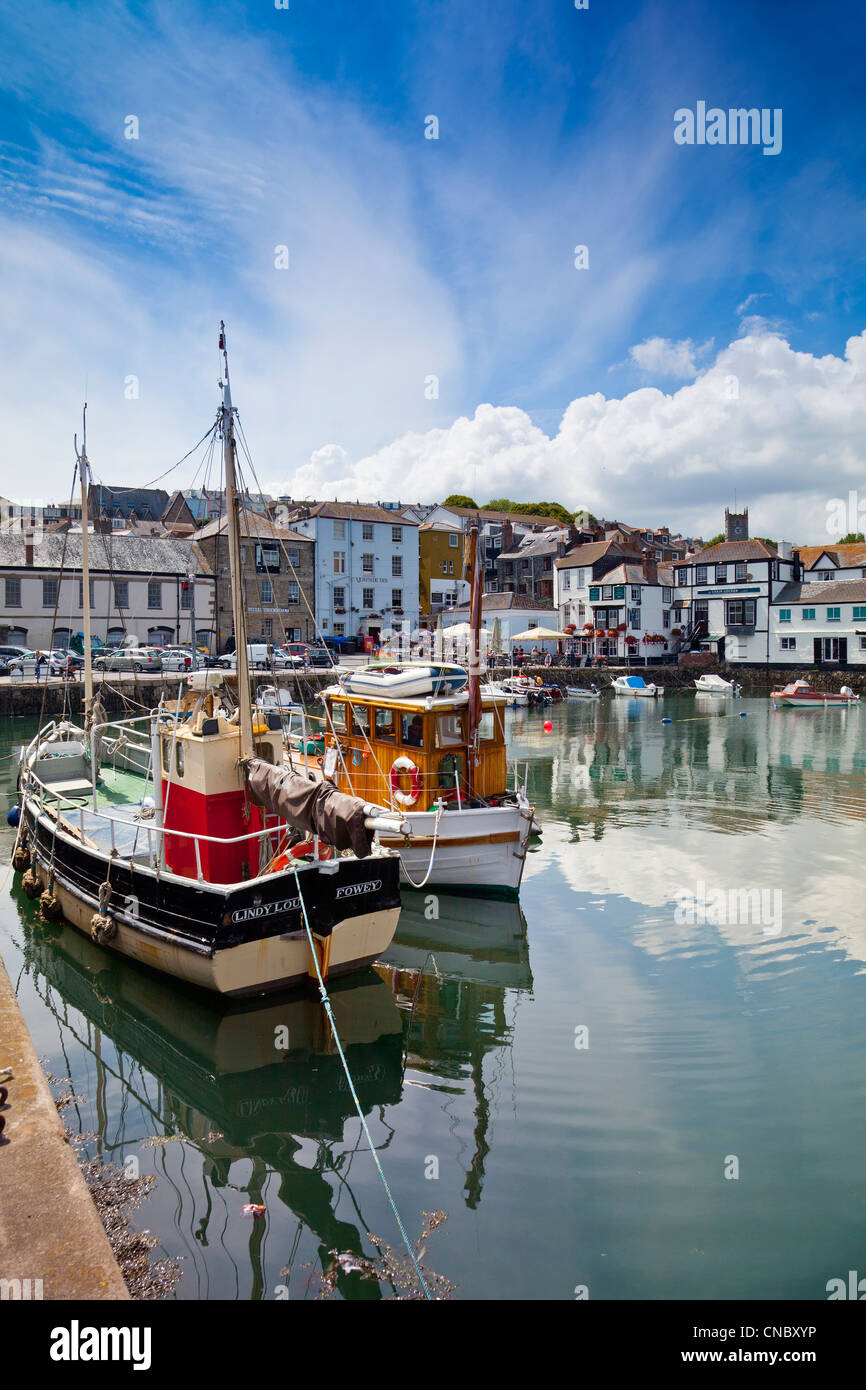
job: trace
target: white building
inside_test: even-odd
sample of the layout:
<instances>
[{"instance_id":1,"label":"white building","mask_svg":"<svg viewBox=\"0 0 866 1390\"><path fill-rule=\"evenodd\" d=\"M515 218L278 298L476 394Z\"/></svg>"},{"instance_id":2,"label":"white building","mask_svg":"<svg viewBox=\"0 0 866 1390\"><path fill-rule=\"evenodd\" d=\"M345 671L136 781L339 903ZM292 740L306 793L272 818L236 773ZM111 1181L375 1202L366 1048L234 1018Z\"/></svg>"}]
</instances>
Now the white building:
<instances>
[{"instance_id":1,"label":"white building","mask_svg":"<svg viewBox=\"0 0 866 1390\"><path fill-rule=\"evenodd\" d=\"M93 533L89 538L91 635L111 644L133 635L142 643L197 642L211 647L214 585L208 564L195 545L187 541ZM81 534L42 534L37 538L14 534L0 535L0 631L5 631L4 643L35 649L67 648L70 638L83 629Z\"/></svg>"},{"instance_id":2,"label":"white building","mask_svg":"<svg viewBox=\"0 0 866 1390\"><path fill-rule=\"evenodd\" d=\"M321 502L308 507L301 506L289 517L289 524L296 531L315 540L315 611L323 636L369 636L375 641L386 632L402 630L406 623L413 634L419 626L419 554L418 523L373 504Z\"/></svg>"},{"instance_id":3,"label":"white building","mask_svg":"<svg viewBox=\"0 0 866 1390\"><path fill-rule=\"evenodd\" d=\"M866 546L862 543L843 543L826 547L814 546L797 548L796 555L803 569L802 579L804 583L817 582L852 581L866 578Z\"/></svg>"},{"instance_id":4,"label":"white building","mask_svg":"<svg viewBox=\"0 0 866 1390\"><path fill-rule=\"evenodd\" d=\"M735 514L726 511L726 539L697 553L675 567L675 584L680 623L687 631L700 633L704 645L717 652L720 660L731 663L764 664L771 660L770 608L783 588L797 580L799 567L789 543L783 542L776 547L762 541L748 539L748 512Z\"/></svg>"},{"instance_id":5,"label":"white building","mask_svg":"<svg viewBox=\"0 0 866 1390\"><path fill-rule=\"evenodd\" d=\"M848 581L817 581L787 585L778 594L771 607L770 663L795 666L822 667L866 666L866 578Z\"/></svg>"}]
</instances>

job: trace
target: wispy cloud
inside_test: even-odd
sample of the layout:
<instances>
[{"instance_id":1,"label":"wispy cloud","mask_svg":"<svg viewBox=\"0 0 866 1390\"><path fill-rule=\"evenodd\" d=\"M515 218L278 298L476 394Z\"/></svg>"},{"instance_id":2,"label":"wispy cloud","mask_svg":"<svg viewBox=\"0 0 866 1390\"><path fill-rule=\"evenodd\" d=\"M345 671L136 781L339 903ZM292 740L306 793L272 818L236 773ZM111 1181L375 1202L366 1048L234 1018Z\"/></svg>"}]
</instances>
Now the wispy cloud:
<instances>
[{"instance_id":1,"label":"wispy cloud","mask_svg":"<svg viewBox=\"0 0 866 1390\"><path fill-rule=\"evenodd\" d=\"M711 339L701 345L697 345L690 339L675 341L660 337L651 337L629 348L629 358L641 371L654 376L666 376L682 379L689 379L697 375L699 360L711 351L713 344Z\"/></svg>"}]
</instances>

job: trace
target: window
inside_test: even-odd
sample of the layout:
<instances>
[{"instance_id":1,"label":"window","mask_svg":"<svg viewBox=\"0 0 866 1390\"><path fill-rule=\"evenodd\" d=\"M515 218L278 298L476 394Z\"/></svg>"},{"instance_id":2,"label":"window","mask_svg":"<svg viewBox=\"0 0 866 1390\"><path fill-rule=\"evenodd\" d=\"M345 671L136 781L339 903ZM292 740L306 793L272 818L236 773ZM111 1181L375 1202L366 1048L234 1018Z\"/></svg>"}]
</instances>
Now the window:
<instances>
[{"instance_id":1,"label":"window","mask_svg":"<svg viewBox=\"0 0 866 1390\"><path fill-rule=\"evenodd\" d=\"M270 573L279 572L280 566L280 554L278 542L264 542L255 546L255 564L258 571L265 571Z\"/></svg>"},{"instance_id":2,"label":"window","mask_svg":"<svg viewBox=\"0 0 866 1390\"><path fill-rule=\"evenodd\" d=\"M339 636L345 635L345 623L341 622L334 622L334 635Z\"/></svg>"},{"instance_id":3,"label":"window","mask_svg":"<svg viewBox=\"0 0 866 1390\"><path fill-rule=\"evenodd\" d=\"M266 619L264 622L264 626L265 634L269 641L272 639L273 633L273 619Z\"/></svg>"},{"instance_id":4,"label":"window","mask_svg":"<svg viewBox=\"0 0 866 1390\"><path fill-rule=\"evenodd\" d=\"M391 535L392 543L397 544L402 543L402 526L394 525L391 529Z\"/></svg>"},{"instance_id":5,"label":"window","mask_svg":"<svg viewBox=\"0 0 866 1390\"><path fill-rule=\"evenodd\" d=\"M459 541L459 536L453 533L449 535L449 546L453 548L457 548Z\"/></svg>"},{"instance_id":6,"label":"window","mask_svg":"<svg viewBox=\"0 0 866 1390\"><path fill-rule=\"evenodd\" d=\"M374 536L373 523L369 522L362 522L362 540L372 540Z\"/></svg>"},{"instance_id":7,"label":"window","mask_svg":"<svg viewBox=\"0 0 866 1390\"><path fill-rule=\"evenodd\" d=\"M180 596L181 609L190 610L192 606L193 588L192 582L188 581L182 581L181 585Z\"/></svg>"},{"instance_id":8,"label":"window","mask_svg":"<svg viewBox=\"0 0 866 1390\"><path fill-rule=\"evenodd\" d=\"M345 551L333 551L333 572L340 574L345 573Z\"/></svg>"},{"instance_id":9,"label":"window","mask_svg":"<svg viewBox=\"0 0 866 1390\"><path fill-rule=\"evenodd\" d=\"M577 587L581 589L585 587L586 581L586 573L585 569L581 568L577 572Z\"/></svg>"},{"instance_id":10,"label":"window","mask_svg":"<svg viewBox=\"0 0 866 1390\"><path fill-rule=\"evenodd\" d=\"M114 586L114 590L115 604L118 609L128 608L129 604L129 585L128 581L115 581Z\"/></svg>"},{"instance_id":11,"label":"window","mask_svg":"<svg viewBox=\"0 0 866 1390\"><path fill-rule=\"evenodd\" d=\"M89 585L89 604L92 609L94 606L94 580L90 578ZM83 579L79 579L78 592L78 606L83 608Z\"/></svg>"},{"instance_id":12,"label":"window","mask_svg":"<svg viewBox=\"0 0 866 1390\"><path fill-rule=\"evenodd\" d=\"M860 605L862 606L855 605L853 609L853 616L854 620L866 620L866 606Z\"/></svg>"},{"instance_id":13,"label":"window","mask_svg":"<svg viewBox=\"0 0 866 1390\"><path fill-rule=\"evenodd\" d=\"M449 575L454 574L454 565L452 560L448 560L448 571Z\"/></svg>"},{"instance_id":14,"label":"window","mask_svg":"<svg viewBox=\"0 0 866 1390\"><path fill-rule=\"evenodd\" d=\"M782 637L780 641L781 650L796 650L796 639L793 637Z\"/></svg>"},{"instance_id":15,"label":"window","mask_svg":"<svg viewBox=\"0 0 866 1390\"><path fill-rule=\"evenodd\" d=\"M706 565L698 565L695 569L695 583L698 585L706 584L707 580L708 568Z\"/></svg>"},{"instance_id":16,"label":"window","mask_svg":"<svg viewBox=\"0 0 866 1390\"><path fill-rule=\"evenodd\" d=\"M5 605L7 608L14 607L21 607L21 582L20 578L6 578L5 583Z\"/></svg>"},{"instance_id":17,"label":"window","mask_svg":"<svg viewBox=\"0 0 866 1390\"><path fill-rule=\"evenodd\" d=\"M56 579L42 580L43 597L42 600L43 607L48 607L53 608L57 602L59 585Z\"/></svg>"},{"instance_id":18,"label":"window","mask_svg":"<svg viewBox=\"0 0 866 1390\"><path fill-rule=\"evenodd\" d=\"M663 609L663 622L662 624L664 629L670 629L670 609Z\"/></svg>"},{"instance_id":19,"label":"window","mask_svg":"<svg viewBox=\"0 0 866 1390\"><path fill-rule=\"evenodd\" d=\"M300 552L296 549L291 549L287 551L287 560L290 566L294 567L298 567L300 562Z\"/></svg>"},{"instance_id":20,"label":"window","mask_svg":"<svg viewBox=\"0 0 866 1390\"><path fill-rule=\"evenodd\" d=\"M630 628L634 630L639 630L641 625L640 618L641 620L640 608L631 608L628 613L628 619Z\"/></svg>"},{"instance_id":21,"label":"window","mask_svg":"<svg viewBox=\"0 0 866 1390\"><path fill-rule=\"evenodd\" d=\"M642 593L641 586L631 586L631 602L640 606Z\"/></svg>"},{"instance_id":22,"label":"window","mask_svg":"<svg viewBox=\"0 0 866 1390\"><path fill-rule=\"evenodd\" d=\"M673 590L668 587L662 587L662 602L669 604L673 601Z\"/></svg>"},{"instance_id":23,"label":"window","mask_svg":"<svg viewBox=\"0 0 866 1390\"><path fill-rule=\"evenodd\" d=\"M496 742L497 725L501 726L501 715L498 720L494 710L489 710L482 713L479 725L479 736L481 741L490 742Z\"/></svg>"},{"instance_id":24,"label":"window","mask_svg":"<svg viewBox=\"0 0 866 1390\"><path fill-rule=\"evenodd\" d=\"M158 581L148 581L148 609L155 610L160 610L162 607L162 584Z\"/></svg>"},{"instance_id":25,"label":"window","mask_svg":"<svg viewBox=\"0 0 866 1390\"><path fill-rule=\"evenodd\" d=\"M728 600L726 606L727 614L726 621L728 626L753 626L755 622L755 600Z\"/></svg>"},{"instance_id":26,"label":"window","mask_svg":"<svg viewBox=\"0 0 866 1390\"><path fill-rule=\"evenodd\" d=\"M335 608L345 608L345 586L335 586L333 590L333 600Z\"/></svg>"},{"instance_id":27,"label":"window","mask_svg":"<svg viewBox=\"0 0 866 1390\"><path fill-rule=\"evenodd\" d=\"M346 707L344 703L338 703L336 702L332 705L330 713L334 729L337 732L345 733L346 729Z\"/></svg>"},{"instance_id":28,"label":"window","mask_svg":"<svg viewBox=\"0 0 866 1390\"><path fill-rule=\"evenodd\" d=\"M862 651L866 651L866 636L861 636L859 639L859 649Z\"/></svg>"},{"instance_id":29,"label":"window","mask_svg":"<svg viewBox=\"0 0 866 1390\"><path fill-rule=\"evenodd\" d=\"M826 620L829 622L836 622L841 621L841 611L840 607L828 607L826 611Z\"/></svg>"},{"instance_id":30,"label":"window","mask_svg":"<svg viewBox=\"0 0 866 1390\"><path fill-rule=\"evenodd\" d=\"M791 619L791 609L780 609L779 614L779 623L790 623Z\"/></svg>"},{"instance_id":31,"label":"window","mask_svg":"<svg viewBox=\"0 0 866 1390\"><path fill-rule=\"evenodd\" d=\"M402 589L392 589L391 598L391 605L393 609L402 610L403 605L402 598Z\"/></svg>"},{"instance_id":32,"label":"window","mask_svg":"<svg viewBox=\"0 0 866 1390\"><path fill-rule=\"evenodd\" d=\"M677 569L677 583L680 585L686 585L688 582L688 567L681 567Z\"/></svg>"},{"instance_id":33,"label":"window","mask_svg":"<svg viewBox=\"0 0 866 1390\"><path fill-rule=\"evenodd\" d=\"M561 573L561 587L563 591L569 591L571 586L570 583L571 576L569 570L563 570Z\"/></svg>"},{"instance_id":34,"label":"window","mask_svg":"<svg viewBox=\"0 0 866 1390\"><path fill-rule=\"evenodd\" d=\"M402 714L401 719L401 735L403 744L415 747L423 747L423 718L419 713L411 717L407 714Z\"/></svg>"},{"instance_id":35,"label":"window","mask_svg":"<svg viewBox=\"0 0 866 1390\"><path fill-rule=\"evenodd\" d=\"M365 587L363 591L362 605L364 609L370 610L374 608L374 591L372 587Z\"/></svg>"},{"instance_id":36,"label":"window","mask_svg":"<svg viewBox=\"0 0 866 1390\"><path fill-rule=\"evenodd\" d=\"M287 586L287 605L299 604L300 598L300 591L298 581L294 580L289 580Z\"/></svg>"},{"instance_id":37,"label":"window","mask_svg":"<svg viewBox=\"0 0 866 1390\"><path fill-rule=\"evenodd\" d=\"M802 612L802 617L803 621L814 621L816 616L816 608L804 608Z\"/></svg>"},{"instance_id":38,"label":"window","mask_svg":"<svg viewBox=\"0 0 866 1390\"><path fill-rule=\"evenodd\" d=\"M395 711L386 709L376 709L374 723L375 738L381 740L396 741Z\"/></svg>"},{"instance_id":39,"label":"window","mask_svg":"<svg viewBox=\"0 0 866 1390\"><path fill-rule=\"evenodd\" d=\"M463 716L457 712L438 716L436 727L436 747L447 748L458 746L464 742L463 725Z\"/></svg>"},{"instance_id":40,"label":"window","mask_svg":"<svg viewBox=\"0 0 866 1390\"><path fill-rule=\"evenodd\" d=\"M374 571L374 555L371 553L364 553L362 556L362 572L372 574Z\"/></svg>"},{"instance_id":41,"label":"window","mask_svg":"<svg viewBox=\"0 0 866 1390\"><path fill-rule=\"evenodd\" d=\"M443 592L433 592L431 595L431 604L443 604L445 600Z\"/></svg>"},{"instance_id":42,"label":"window","mask_svg":"<svg viewBox=\"0 0 866 1390\"><path fill-rule=\"evenodd\" d=\"M602 587L602 599L609 600L613 598L613 586L606 585Z\"/></svg>"},{"instance_id":43,"label":"window","mask_svg":"<svg viewBox=\"0 0 866 1390\"><path fill-rule=\"evenodd\" d=\"M345 520L334 520L333 525L333 533L335 539L345 539Z\"/></svg>"},{"instance_id":44,"label":"window","mask_svg":"<svg viewBox=\"0 0 866 1390\"><path fill-rule=\"evenodd\" d=\"M737 562L735 565L735 581L741 581L747 579L747 565L743 562ZM778 574L774 577L778 578Z\"/></svg>"},{"instance_id":45,"label":"window","mask_svg":"<svg viewBox=\"0 0 866 1390\"><path fill-rule=\"evenodd\" d=\"M392 577L402 577L403 572L402 567L403 558L402 555L392 555L391 560L391 567Z\"/></svg>"},{"instance_id":46,"label":"window","mask_svg":"<svg viewBox=\"0 0 866 1390\"><path fill-rule=\"evenodd\" d=\"M716 584L727 584L727 574L728 566L725 564L715 565L715 580Z\"/></svg>"},{"instance_id":47,"label":"window","mask_svg":"<svg viewBox=\"0 0 866 1390\"><path fill-rule=\"evenodd\" d=\"M269 604L273 602L273 588L270 579L261 580L260 586L261 602Z\"/></svg>"}]
</instances>

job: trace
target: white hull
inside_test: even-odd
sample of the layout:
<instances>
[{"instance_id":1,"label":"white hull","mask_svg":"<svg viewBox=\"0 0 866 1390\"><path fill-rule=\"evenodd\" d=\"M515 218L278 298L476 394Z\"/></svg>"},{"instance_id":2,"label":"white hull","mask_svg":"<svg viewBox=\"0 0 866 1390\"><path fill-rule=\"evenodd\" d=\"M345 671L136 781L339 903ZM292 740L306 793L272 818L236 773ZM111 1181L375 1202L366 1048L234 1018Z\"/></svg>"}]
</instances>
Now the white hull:
<instances>
[{"instance_id":1,"label":"white hull","mask_svg":"<svg viewBox=\"0 0 866 1390\"><path fill-rule=\"evenodd\" d=\"M783 696L774 692L771 697L777 707L809 708L846 707L859 704L859 699L829 695L825 697L797 697Z\"/></svg>"},{"instance_id":2,"label":"white hull","mask_svg":"<svg viewBox=\"0 0 866 1390\"><path fill-rule=\"evenodd\" d=\"M469 808L443 811L436 831L436 812L402 811L403 818L411 824L412 842L407 846L397 837L382 837L383 845L400 853L402 866L401 881L419 885L432 867L425 886L481 891L500 891L515 895L519 889L533 820L531 807L525 803L521 806Z\"/></svg>"},{"instance_id":3,"label":"white hull","mask_svg":"<svg viewBox=\"0 0 866 1390\"><path fill-rule=\"evenodd\" d=\"M721 679L712 683L704 682L702 678L695 680L694 684L695 688L698 692L707 694L725 696L733 695L735 688L733 682L727 682Z\"/></svg>"},{"instance_id":4,"label":"white hull","mask_svg":"<svg viewBox=\"0 0 866 1390\"><path fill-rule=\"evenodd\" d=\"M600 692L578 687L566 687L566 694L568 699L596 699L600 698Z\"/></svg>"},{"instance_id":5,"label":"white hull","mask_svg":"<svg viewBox=\"0 0 866 1390\"><path fill-rule=\"evenodd\" d=\"M653 685L640 688L621 687L614 684L612 687L616 695L634 698L658 698L662 693L661 689Z\"/></svg>"}]
</instances>

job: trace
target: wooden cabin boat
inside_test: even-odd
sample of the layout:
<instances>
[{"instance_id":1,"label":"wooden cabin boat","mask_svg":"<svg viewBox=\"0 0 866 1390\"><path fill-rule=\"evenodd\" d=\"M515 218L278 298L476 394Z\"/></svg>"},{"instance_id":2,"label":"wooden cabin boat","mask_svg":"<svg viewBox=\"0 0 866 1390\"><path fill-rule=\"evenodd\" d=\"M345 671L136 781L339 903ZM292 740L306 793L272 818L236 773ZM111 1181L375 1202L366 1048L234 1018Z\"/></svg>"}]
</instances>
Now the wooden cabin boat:
<instances>
[{"instance_id":1,"label":"wooden cabin boat","mask_svg":"<svg viewBox=\"0 0 866 1390\"><path fill-rule=\"evenodd\" d=\"M830 692L815 690L804 680L798 680L788 684L783 689L772 692L770 697L775 707L818 708L845 706L859 703L859 698L850 687L843 686L839 692Z\"/></svg>"},{"instance_id":2,"label":"wooden cabin boat","mask_svg":"<svg viewBox=\"0 0 866 1390\"><path fill-rule=\"evenodd\" d=\"M400 851L404 883L512 896L518 894L529 836L534 831L533 810L522 789L508 790L503 700L482 700L476 756L471 769L472 792L467 796L470 751L469 692L402 700L355 696L341 684L322 691L325 715L323 756L310 754L310 738L293 738L288 754L294 770L333 781L338 788L380 809L381 814L397 814L408 824L411 839L385 833L381 837L382 846Z\"/></svg>"}]
</instances>

